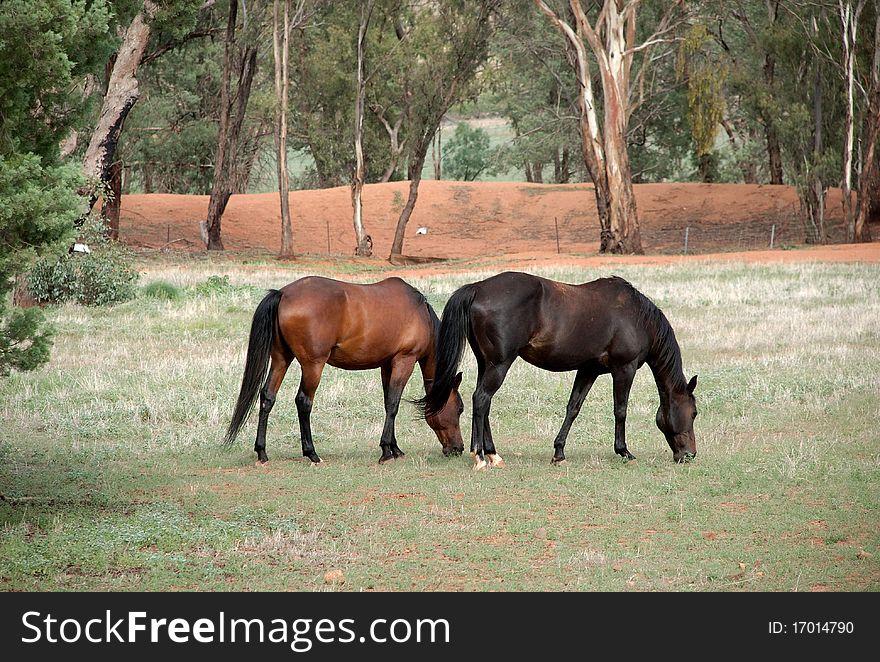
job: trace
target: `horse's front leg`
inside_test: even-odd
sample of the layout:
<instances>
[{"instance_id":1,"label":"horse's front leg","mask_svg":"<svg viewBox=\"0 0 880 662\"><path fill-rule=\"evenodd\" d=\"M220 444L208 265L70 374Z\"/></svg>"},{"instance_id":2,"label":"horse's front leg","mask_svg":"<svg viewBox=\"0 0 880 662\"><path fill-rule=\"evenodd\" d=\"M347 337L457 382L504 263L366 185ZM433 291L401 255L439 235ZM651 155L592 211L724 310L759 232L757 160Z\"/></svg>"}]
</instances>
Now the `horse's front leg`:
<instances>
[{"instance_id":1,"label":"horse's front leg","mask_svg":"<svg viewBox=\"0 0 880 662\"><path fill-rule=\"evenodd\" d=\"M414 369L415 359L410 357L397 357L388 364L382 366L381 371L384 395L385 415L385 421L380 442L380 448L382 452L379 462L383 463L389 460L402 457L406 454L398 447L395 429L395 421L403 391Z\"/></svg>"},{"instance_id":2,"label":"horse's front leg","mask_svg":"<svg viewBox=\"0 0 880 662\"><path fill-rule=\"evenodd\" d=\"M614 445L615 453L621 456L626 460L632 460L636 458L628 450L625 438L625 425L629 395L636 370L635 364L627 364L612 371L615 426L615 438Z\"/></svg>"},{"instance_id":3,"label":"horse's front leg","mask_svg":"<svg viewBox=\"0 0 880 662\"><path fill-rule=\"evenodd\" d=\"M578 415L585 399L597 377L596 373L581 369L577 372L568 403L564 420L560 430L554 441L554 453L551 464L560 464L565 462L564 448L571 426Z\"/></svg>"}]
</instances>

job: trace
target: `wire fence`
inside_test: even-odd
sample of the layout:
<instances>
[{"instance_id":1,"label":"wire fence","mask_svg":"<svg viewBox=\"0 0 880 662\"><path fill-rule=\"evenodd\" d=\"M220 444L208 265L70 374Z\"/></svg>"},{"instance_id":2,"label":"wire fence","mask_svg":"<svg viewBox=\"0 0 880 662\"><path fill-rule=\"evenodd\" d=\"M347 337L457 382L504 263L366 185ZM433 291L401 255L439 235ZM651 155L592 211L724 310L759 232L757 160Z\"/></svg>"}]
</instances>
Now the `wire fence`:
<instances>
[{"instance_id":1,"label":"wire fence","mask_svg":"<svg viewBox=\"0 0 880 662\"><path fill-rule=\"evenodd\" d=\"M742 251L766 249L781 249L807 243L807 229L796 210L787 212L723 223L691 218L681 224L671 225L656 225L649 222L644 224L641 235L646 251L680 254L695 254L720 251ZM825 223L829 242L844 241L844 228L841 219L831 218Z\"/></svg>"}]
</instances>

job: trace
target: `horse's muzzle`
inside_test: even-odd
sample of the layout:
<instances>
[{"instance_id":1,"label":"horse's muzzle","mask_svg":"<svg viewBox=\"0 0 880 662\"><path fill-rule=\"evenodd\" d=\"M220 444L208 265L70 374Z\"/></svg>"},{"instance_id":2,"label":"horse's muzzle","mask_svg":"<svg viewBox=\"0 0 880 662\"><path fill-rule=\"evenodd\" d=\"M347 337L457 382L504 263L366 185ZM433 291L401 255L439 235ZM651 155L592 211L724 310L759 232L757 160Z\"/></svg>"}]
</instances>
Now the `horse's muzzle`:
<instances>
[{"instance_id":1,"label":"horse's muzzle","mask_svg":"<svg viewBox=\"0 0 880 662\"><path fill-rule=\"evenodd\" d=\"M678 454L674 454L673 458L676 463L685 463L695 459L696 455L696 451L692 452L685 452Z\"/></svg>"},{"instance_id":2,"label":"horse's muzzle","mask_svg":"<svg viewBox=\"0 0 880 662\"><path fill-rule=\"evenodd\" d=\"M444 456L450 457L451 456L461 456L463 452L463 447L459 448L444 448L443 451Z\"/></svg>"}]
</instances>

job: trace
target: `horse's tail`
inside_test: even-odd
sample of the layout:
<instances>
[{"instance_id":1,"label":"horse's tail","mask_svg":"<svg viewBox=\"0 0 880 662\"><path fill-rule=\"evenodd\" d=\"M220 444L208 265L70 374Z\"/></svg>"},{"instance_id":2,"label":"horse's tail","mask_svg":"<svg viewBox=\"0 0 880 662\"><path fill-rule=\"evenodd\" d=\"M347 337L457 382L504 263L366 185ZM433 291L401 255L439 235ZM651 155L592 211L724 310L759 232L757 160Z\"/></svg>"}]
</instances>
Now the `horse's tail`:
<instances>
[{"instance_id":1,"label":"horse's tail","mask_svg":"<svg viewBox=\"0 0 880 662\"><path fill-rule=\"evenodd\" d=\"M253 409L258 393L267 372L277 321L277 313L282 293L278 290L270 290L257 307L253 317L251 328L243 378L238 399L236 403L232 418L226 433L224 443L231 445Z\"/></svg>"},{"instance_id":2,"label":"horse's tail","mask_svg":"<svg viewBox=\"0 0 880 662\"><path fill-rule=\"evenodd\" d=\"M460 288L453 293L444 308L438 334L436 349L437 362L435 376L431 389L423 398L414 402L424 416L436 415L445 405L452 390L455 386L458 368L462 357L470 325L470 310L476 295L476 285L470 284Z\"/></svg>"}]
</instances>

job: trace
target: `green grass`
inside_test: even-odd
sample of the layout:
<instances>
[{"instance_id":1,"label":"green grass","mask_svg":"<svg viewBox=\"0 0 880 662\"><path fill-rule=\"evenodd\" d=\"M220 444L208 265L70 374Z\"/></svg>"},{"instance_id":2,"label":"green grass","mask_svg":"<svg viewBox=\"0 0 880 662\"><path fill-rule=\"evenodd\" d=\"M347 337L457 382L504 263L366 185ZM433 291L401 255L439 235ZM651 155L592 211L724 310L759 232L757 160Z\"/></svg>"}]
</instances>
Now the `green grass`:
<instances>
[{"instance_id":1,"label":"green grass","mask_svg":"<svg viewBox=\"0 0 880 662\"><path fill-rule=\"evenodd\" d=\"M494 402L491 419L496 443L508 466L475 475L467 458L443 458L437 440L408 404L401 407L397 436L408 457L391 465L376 465L382 420L379 373L325 370L312 420L322 467L301 460L293 398L299 370L290 371L269 424L269 467L253 467L253 420L231 451L219 445L239 384L252 312L263 291L302 276L295 265L224 261L144 262L140 284L169 283L181 292L177 300L146 296L102 311L69 305L46 310L58 329L51 363L36 373L16 374L0 382L0 501L0 589L5 590L735 590L877 590L880 585L880 432L880 267L860 265L757 265L700 263L618 269L667 312L683 349L686 372L699 374L696 462L678 466L653 422L658 396L647 367L636 376L628 422L628 443L638 460L625 464L614 455L610 378L598 380L568 438L566 466L548 465L574 375L547 373L517 361ZM455 287L488 274L426 275L410 279L439 310ZM464 435L468 437L475 364L468 351L464 365ZM572 283L608 275L608 271L563 269L539 273ZM344 572L344 584L325 584L323 575L332 568ZM375 281L381 274L345 271L344 278ZM415 378L405 395L419 395Z\"/></svg>"}]
</instances>

